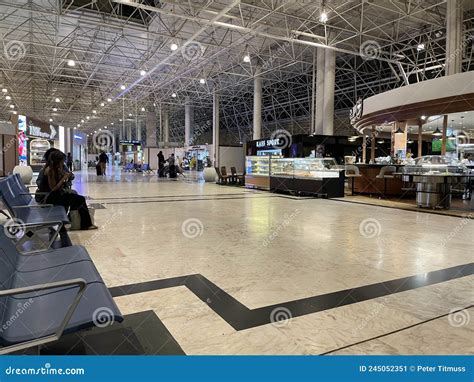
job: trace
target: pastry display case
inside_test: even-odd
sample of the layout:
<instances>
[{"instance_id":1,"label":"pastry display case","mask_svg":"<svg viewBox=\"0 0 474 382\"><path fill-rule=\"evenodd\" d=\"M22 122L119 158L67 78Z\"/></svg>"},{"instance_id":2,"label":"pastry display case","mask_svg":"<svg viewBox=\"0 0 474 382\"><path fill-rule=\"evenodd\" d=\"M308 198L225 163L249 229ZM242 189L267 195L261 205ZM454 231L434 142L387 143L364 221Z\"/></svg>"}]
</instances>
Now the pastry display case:
<instances>
[{"instance_id":1,"label":"pastry display case","mask_svg":"<svg viewBox=\"0 0 474 382\"><path fill-rule=\"evenodd\" d=\"M308 194L326 197L344 197L344 172L333 158L273 158L270 164L270 190L276 192L287 192L299 194Z\"/></svg>"},{"instance_id":2,"label":"pastry display case","mask_svg":"<svg viewBox=\"0 0 474 382\"><path fill-rule=\"evenodd\" d=\"M38 170L44 165L43 158L46 152L51 146L49 141L45 139L37 138L39 139L32 139L30 142L30 165L34 170Z\"/></svg>"},{"instance_id":3,"label":"pastry display case","mask_svg":"<svg viewBox=\"0 0 474 382\"><path fill-rule=\"evenodd\" d=\"M270 166L271 156L246 156L246 165L245 186L247 187L260 189L269 190L270 186Z\"/></svg>"}]
</instances>

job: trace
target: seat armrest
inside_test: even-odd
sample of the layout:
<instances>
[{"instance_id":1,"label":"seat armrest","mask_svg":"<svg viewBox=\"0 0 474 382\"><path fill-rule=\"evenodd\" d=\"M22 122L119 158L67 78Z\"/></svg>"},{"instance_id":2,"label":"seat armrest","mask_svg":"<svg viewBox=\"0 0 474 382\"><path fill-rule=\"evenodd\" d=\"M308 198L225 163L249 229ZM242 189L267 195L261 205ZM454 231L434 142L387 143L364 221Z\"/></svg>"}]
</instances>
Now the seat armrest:
<instances>
[{"instance_id":1,"label":"seat armrest","mask_svg":"<svg viewBox=\"0 0 474 382\"><path fill-rule=\"evenodd\" d=\"M55 206L51 204L33 204L31 205L14 206L11 208L16 209L34 208L43 208L47 207L50 208Z\"/></svg>"},{"instance_id":2,"label":"seat armrest","mask_svg":"<svg viewBox=\"0 0 474 382\"><path fill-rule=\"evenodd\" d=\"M31 286L0 291L0 297L25 294L25 293L36 292L57 288L72 286L78 286L79 289L62 322L55 334L45 337L5 347L0 348L0 355L18 351L32 347L41 345L59 340L76 309L84 293L87 284L85 280L80 278L73 279Z\"/></svg>"}]
</instances>

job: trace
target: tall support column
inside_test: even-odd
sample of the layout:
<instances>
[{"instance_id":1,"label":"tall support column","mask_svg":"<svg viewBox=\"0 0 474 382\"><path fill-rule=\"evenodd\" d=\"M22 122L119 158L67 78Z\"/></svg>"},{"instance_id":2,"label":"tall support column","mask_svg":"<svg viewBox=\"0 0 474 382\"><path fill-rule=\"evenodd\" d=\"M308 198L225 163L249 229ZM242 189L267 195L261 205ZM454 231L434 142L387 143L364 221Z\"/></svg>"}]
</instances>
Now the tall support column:
<instances>
[{"instance_id":1,"label":"tall support column","mask_svg":"<svg viewBox=\"0 0 474 382\"><path fill-rule=\"evenodd\" d=\"M335 79L336 57L335 51L331 49L325 49L325 67L324 90L324 114L323 131L324 135L334 135L334 107L335 85Z\"/></svg>"},{"instance_id":2,"label":"tall support column","mask_svg":"<svg viewBox=\"0 0 474 382\"><path fill-rule=\"evenodd\" d=\"M444 115L443 120L442 134L442 138L441 155L445 155L446 154L447 140L447 135L448 119L448 115Z\"/></svg>"},{"instance_id":3,"label":"tall support column","mask_svg":"<svg viewBox=\"0 0 474 382\"><path fill-rule=\"evenodd\" d=\"M317 48L317 60L316 83L316 87L315 124L315 130L314 132L318 135L322 135L324 131L324 88L325 54L325 48Z\"/></svg>"},{"instance_id":4,"label":"tall support column","mask_svg":"<svg viewBox=\"0 0 474 382\"><path fill-rule=\"evenodd\" d=\"M169 142L169 115L168 110L164 109L163 111L162 109L163 125L163 141L165 144Z\"/></svg>"},{"instance_id":5,"label":"tall support column","mask_svg":"<svg viewBox=\"0 0 474 382\"><path fill-rule=\"evenodd\" d=\"M261 68L257 67L255 71L254 84L254 105L253 128L253 140L261 139L262 135L262 81L260 76Z\"/></svg>"},{"instance_id":6,"label":"tall support column","mask_svg":"<svg viewBox=\"0 0 474 382\"><path fill-rule=\"evenodd\" d=\"M370 163L375 163L376 147L376 131L375 126L372 127L371 136L371 150Z\"/></svg>"},{"instance_id":7,"label":"tall support column","mask_svg":"<svg viewBox=\"0 0 474 382\"><path fill-rule=\"evenodd\" d=\"M193 131L194 119L194 111L193 106L189 103L191 102L189 98L189 97L186 98L185 109L185 146L188 146L192 144Z\"/></svg>"},{"instance_id":8,"label":"tall support column","mask_svg":"<svg viewBox=\"0 0 474 382\"><path fill-rule=\"evenodd\" d=\"M146 125L146 146L149 147L156 147L157 145L157 138L156 131L157 121L156 114L154 111L150 110L147 112Z\"/></svg>"},{"instance_id":9,"label":"tall support column","mask_svg":"<svg viewBox=\"0 0 474 382\"><path fill-rule=\"evenodd\" d=\"M367 154L367 138L365 134L365 132L363 136L362 151L362 163L366 164Z\"/></svg>"},{"instance_id":10,"label":"tall support column","mask_svg":"<svg viewBox=\"0 0 474 382\"><path fill-rule=\"evenodd\" d=\"M316 87L316 54L317 50L315 48L313 51L313 55L312 76L312 91L311 100L310 111L311 115L310 122L310 133L314 135L315 129L315 105L316 99L315 101Z\"/></svg>"},{"instance_id":11,"label":"tall support column","mask_svg":"<svg viewBox=\"0 0 474 382\"><path fill-rule=\"evenodd\" d=\"M417 157L421 157L422 155L422 147L423 141L422 132L423 126L421 121L419 121L418 128L418 148Z\"/></svg>"},{"instance_id":12,"label":"tall support column","mask_svg":"<svg viewBox=\"0 0 474 382\"><path fill-rule=\"evenodd\" d=\"M462 71L463 45L462 37L463 19L463 11L462 0L447 0L446 29L447 33L446 40L446 58L445 75L451 75L463 72Z\"/></svg>"},{"instance_id":13,"label":"tall support column","mask_svg":"<svg viewBox=\"0 0 474 382\"><path fill-rule=\"evenodd\" d=\"M131 141L132 139L132 125L131 120L127 127L127 140Z\"/></svg>"},{"instance_id":14,"label":"tall support column","mask_svg":"<svg viewBox=\"0 0 474 382\"><path fill-rule=\"evenodd\" d=\"M162 110L162 106L160 102L159 107L158 118L159 128L158 142L163 142L164 137L163 126Z\"/></svg>"},{"instance_id":15,"label":"tall support column","mask_svg":"<svg viewBox=\"0 0 474 382\"><path fill-rule=\"evenodd\" d=\"M213 98L213 140L214 162L214 166L219 168L219 148L220 128L219 111L220 113L219 106L219 96L218 92L214 89Z\"/></svg>"}]
</instances>

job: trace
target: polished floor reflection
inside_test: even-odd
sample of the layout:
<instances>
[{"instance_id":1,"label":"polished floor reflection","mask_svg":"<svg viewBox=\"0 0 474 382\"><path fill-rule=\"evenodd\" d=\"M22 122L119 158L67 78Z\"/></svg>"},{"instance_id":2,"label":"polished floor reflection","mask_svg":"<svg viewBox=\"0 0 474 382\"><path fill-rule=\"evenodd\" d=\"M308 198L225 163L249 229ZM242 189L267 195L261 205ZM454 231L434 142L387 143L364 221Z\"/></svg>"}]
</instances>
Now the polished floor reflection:
<instances>
[{"instance_id":1,"label":"polished floor reflection","mask_svg":"<svg viewBox=\"0 0 474 382\"><path fill-rule=\"evenodd\" d=\"M204 183L195 174L176 180L159 179L154 175L123 174L116 169L104 178L91 173L78 174L75 188L91 197L90 203L104 206L95 210L95 221L102 228L96 232L74 232L70 234L74 243L86 246L103 278L111 289L144 284L193 275L201 275L213 285L202 283L195 287L208 288L208 296L202 299L183 284L154 288L153 284L138 293L117 293L116 301L123 313L129 315L152 310L186 354L413 354L457 354L472 353L473 311L469 308L473 303L473 223L470 217L455 217L321 199L297 198L241 188ZM237 330L212 307L227 295L245 309L265 312L263 324ZM373 289L365 300L349 294L350 304L334 304L330 297L347 290L366 291L368 285L377 285L382 294ZM460 270L433 283L402 283L399 290L393 289L392 280L429 280L432 275L448 274L447 268ZM329 295L325 310L312 310L305 306L286 304L295 301L312 304L321 299ZM226 313L239 316L240 309Z\"/></svg>"}]
</instances>

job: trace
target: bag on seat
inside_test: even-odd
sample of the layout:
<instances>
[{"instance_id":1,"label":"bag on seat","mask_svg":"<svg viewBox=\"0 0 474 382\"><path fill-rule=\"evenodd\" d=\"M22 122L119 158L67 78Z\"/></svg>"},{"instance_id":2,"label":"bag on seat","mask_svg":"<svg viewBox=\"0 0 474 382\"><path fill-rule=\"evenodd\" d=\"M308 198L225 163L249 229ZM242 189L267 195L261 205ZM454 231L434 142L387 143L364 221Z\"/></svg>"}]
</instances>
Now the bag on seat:
<instances>
[{"instance_id":1,"label":"bag on seat","mask_svg":"<svg viewBox=\"0 0 474 382\"><path fill-rule=\"evenodd\" d=\"M71 210L69 214L70 219L71 223L70 230L72 231L81 230L81 219L78 210ZM91 219L93 225L94 221L95 209L91 208L89 208L89 212Z\"/></svg>"}]
</instances>

